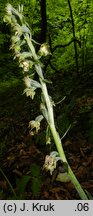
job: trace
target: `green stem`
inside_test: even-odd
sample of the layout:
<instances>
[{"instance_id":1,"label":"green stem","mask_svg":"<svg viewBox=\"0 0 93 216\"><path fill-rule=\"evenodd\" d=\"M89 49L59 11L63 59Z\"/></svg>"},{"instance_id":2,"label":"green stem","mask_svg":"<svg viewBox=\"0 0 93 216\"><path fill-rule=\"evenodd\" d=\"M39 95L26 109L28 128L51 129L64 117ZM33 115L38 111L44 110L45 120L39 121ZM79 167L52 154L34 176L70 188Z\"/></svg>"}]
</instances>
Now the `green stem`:
<instances>
[{"instance_id":1,"label":"green stem","mask_svg":"<svg viewBox=\"0 0 93 216\"><path fill-rule=\"evenodd\" d=\"M48 123L50 127L51 132L54 139L54 141L60 157L61 157L62 161L67 163L68 165L68 174L71 180L71 181L75 187L78 193L81 198L82 199L86 200L88 199L85 193L80 184L75 176L68 163L64 152L61 140L57 131L55 127L53 111L53 109L47 89L46 84L44 81L43 73L42 70L41 66L39 62L38 61L35 65L35 67L37 74L38 74L41 85L42 92L43 94L47 109L49 121ZM26 37L27 42L30 49L32 53L33 55L34 53L33 57L35 61L38 59L37 55L36 55L34 47L32 43L29 39L29 37Z\"/></svg>"},{"instance_id":2,"label":"green stem","mask_svg":"<svg viewBox=\"0 0 93 216\"><path fill-rule=\"evenodd\" d=\"M73 172L71 168L70 167L69 165L68 167L68 173L70 178L78 193L82 200L88 200L88 198L81 186Z\"/></svg>"},{"instance_id":3,"label":"green stem","mask_svg":"<svg viewBox=\"0 0 93 216\"><path fill-rule=\"evenodd\" d=\"M44 81L40 78L40 81L43 94L47 109L48 112L49 122L48 121L49 125L54 125L54 121L53 108L51 104L51 103L48 93L46 85Z\"/></svg>"},{"instance_id":4,"label":"green stem","mask_svg":"<svg viewBox=\"0 0 93 216\"><path fill-rule=\"evenodd\" d=\"M77 179L74 174L67 161L66 158L63 148L61 141L57 132L55 126L50 126L51 132L53 136L56 146L57 149L61 158L62 158L62 161L67 163L68 165L68 174L70 178L71 181L75 187L78 193L82 200L88 200L88 199L85 193Z\"/></svg>"},{"instance_id":5,"label":"green stem","mask_svg":"<svg viewBox=\"0 0 93 216\"><path fill-rule=\"evenodd\" d=\"M57 131L56 130L54 122L53 110L49 97L47 90L46 84L40 79L41 84L42 88L42 90L45 100L48 112L50 122L49 126L50 124L50 129L56 145L57 151L58 149L59 154L62 159L62 161L67 163L68 165L68 174L77 191L79 195L81 198L82 199L86 200L88 199L85 193L80 184L75 176L68 163L64 152L60 137L59 136Z\"/></svg>"},{"instance_id":6,"label":"green stem","mask_svg":"<svg viewBox=\"0 0 93 216\"><path fill-rule=\"evenodd\" d=\"M56 130L55 125L50 125L50 129L55 142L56 146L57 149L62 160L62 161L67 163L66 157L64 152L63 148L60 137L59 136L57 131Z\"/></svg>"},{"instance_id":7,"label":"green stem","mask_svg":"<svg viewBox=\"0 0 93 216\"><path fill-rule=\"evenodd\" d=\"M48 120L47 120L50 127L51 132L54 139L55 144L58 151L60 158L61 156L62 161L68 165L68 174L77 191L81 198L86 200L88 199L80 184L75 176L68 163L65 155L61 141L61 138L60 138L55 126L53 111L53 106L50 99L47 89L46 83L45 83L42 69L41 65L39 61L38 56L35 51L35 49L32 42L30 35L27 32L28 32L26 28L26 32L24 31L23 32L25 41L26 41L32 56L30 60L34 62L35 69L39 77L39 80L41 84L41 88L43 95L44 99L44 103L45 103L48 116ZM3 176L4 176L10 187L12 192L16 198L16 196L15 192L11 184L2 170L1 168L0 170L1 172ZM14 9L15 10L15 14L20 20L22 25L23 23L24 25L24 21L18 12ZM11 22L14 22L14 26L15 24L15 22L11 19L12 20ZM8 15L10 16L10 12ZM14 44L16 45L16 41ZM8 22L10 23L10 21L7 21ZM9 5L8 5L9 7L11 6ZM69 0L67 1L70 2ZM21 30L22 32L22 27ZM13 23L12 24L13 27ZM25 28L23 29L25 30ZM14 17L14 14L13 15ZM26 23L25 24L26 26Z\"/></svg>"}]
</instances>

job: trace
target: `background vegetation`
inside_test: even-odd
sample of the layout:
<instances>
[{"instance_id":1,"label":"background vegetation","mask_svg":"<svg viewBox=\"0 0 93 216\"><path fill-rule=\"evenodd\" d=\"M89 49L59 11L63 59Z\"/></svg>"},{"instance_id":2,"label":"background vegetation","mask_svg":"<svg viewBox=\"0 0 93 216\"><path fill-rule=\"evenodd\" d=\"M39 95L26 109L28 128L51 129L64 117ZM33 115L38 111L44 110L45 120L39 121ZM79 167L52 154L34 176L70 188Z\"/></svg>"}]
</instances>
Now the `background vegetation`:
<instances>
[{"instance_id":1,"label":"background vegetation","mask_svg":"<svg viewBox=\"0 0 93 216\"><path fill-rule=\"evenodd\" d=\"M34 40L41 44L45 42L49 45L51 55L42 59L44 73L46 78L50 79L53 84L48 86L50 94L55 102L56 103L65 97L64 101L55 106L55 118L58 130L61 136L62 136L71 123L71 128L64 140L64 147L68 155L70 161L70 156L74 157L74 154L81 154L81 161L84 159L83 163L90 160L92 168L93 161L91 163L91 157L93 145L93 0L60 0L56 1L42 0L24 0L9 1L15 8L20 4L24 4L24 12L26 19L32 30ZM42 152L42 148L46 152L49 150L44 146L45 140L45 123L43 123L40 133L33 138L29 135L28 122L36 116L37 116L39 108L39 96L35 96L35 100L33 101L23 95L24 86L23 86L21 69L19 69L18 64L13 58L13 56L9 49L11 42L11 32L9 27L2 21L5 13L5 6L8 1L2 0L0 2L0 158L1 156L0 162L1 166L15 189L22 199L22 193L25 198L47 198L58 199L54 195L52 189L52 195L45 194L41 195L40 192L40 188L44 187L43 181L45 176L42 176L42 171L37 165L37 161L41 167L44 160L44 156ZM3 178L1 173L1 179L0 183L1 187L1 199L5 198L5 199L12 195L7 192L7 183ZM93 174L90 167L88 167L90 175L86 177L89 179L89 185L93 185ZM17 188L19 184L17 178L27 183L23 186L23 191ZM65 199L78 198L73 191L73 198L66 194L63 197L59 196L59 199ZM31 189L31 195L26 188L28 182L33 185ZM31 172L31 180L27 177L24 178L27 180L22 179ZM40 45L36 43L36 49L38 53ZM40 153L41 160L38 161L37 156ZM77 165L74 170L76 170L82 166ZM19 167L17 161L18 159L21 165ZM12 177L16 180L12 183ZM33 173L35 169L37 173ZM34 157L32 155L34 151ZM86 166L90 166L90 162L89 164Z\"/></svg>"}]
</instances>

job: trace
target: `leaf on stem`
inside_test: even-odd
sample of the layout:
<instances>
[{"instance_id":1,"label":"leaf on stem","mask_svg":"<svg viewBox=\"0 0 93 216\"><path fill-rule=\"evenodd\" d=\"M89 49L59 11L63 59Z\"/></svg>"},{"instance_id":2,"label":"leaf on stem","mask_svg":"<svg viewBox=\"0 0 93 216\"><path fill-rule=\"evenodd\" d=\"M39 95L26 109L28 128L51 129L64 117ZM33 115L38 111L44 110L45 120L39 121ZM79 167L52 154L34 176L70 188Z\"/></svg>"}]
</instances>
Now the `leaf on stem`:
<instances>
[{"instance_id":1,"label":"leaf on stem","mask_svg":"<svg viewBox=\"0 0 93 216\"><path fill-rule=\"evenodd\" d=\"M30 40L31 38L31 32L29 28L28 28L24 23L21 27L23 33L28 33L30 36Z\"/></svg>"},{"instance_id":2,"label":"leaf on stem","mask_svg":"<svg viewBox=\"0 0 93 216\"><path fill-rule=\"evenodd\" d=\"M51 144L51 137L50 136L51 134L50 129L48 124L46 131L46 144Z\"/></svg>"},{"instance_id":3,"label":"leaf on stem","mask_svg":"<svg viewBox=\"0 0 93 216\"><path fill-rule=\"evenodd\" d=\"M35 120L41 122L43 118L43 115L40 115L36 117Z\"/></svg>"},{"instance_id":4,"label":"leaf on stem","mask_svg":"<svg viewBox=\"0 0 93 216\"><path fill-rule=\"evenodd\" d=\"M11 24L11 16L6 14L3 19L3 21L9 24Z\"/></svg>"},{"instance_id":5,"label":"leaf on stem","mask_svg":"<svg viewBox=\"0 0 93 216\"><path fill-rule=\"evenodd\" d=\"M65 183L70 181L70 177L69 177L68 173L59 173L57 176L56 181L64 182Z\"/></svg>"},{"instance_id":6,"label":"leaf on stem","mask_svg":"<svg viewBox=\"0 0 93 216\"><path fill-rule=\"evenodd\" d=\"M48 122L49 121L47 108L46 107L43 102L42 104L41 102L40 107L40 109L43 115L47 121Z\"/></svg>"},{"instance_id":7,"label":"leaf on stem","mask_svg":"<svg viewBox=\"0 0 93 216\"><path fill-rule=\"evenodd\" d=\"M32 56L31 52L24 52L20 53L20 60L24 60L26 58L30 58L28 57L32 58Z\"/></svg>"}]
</instances>

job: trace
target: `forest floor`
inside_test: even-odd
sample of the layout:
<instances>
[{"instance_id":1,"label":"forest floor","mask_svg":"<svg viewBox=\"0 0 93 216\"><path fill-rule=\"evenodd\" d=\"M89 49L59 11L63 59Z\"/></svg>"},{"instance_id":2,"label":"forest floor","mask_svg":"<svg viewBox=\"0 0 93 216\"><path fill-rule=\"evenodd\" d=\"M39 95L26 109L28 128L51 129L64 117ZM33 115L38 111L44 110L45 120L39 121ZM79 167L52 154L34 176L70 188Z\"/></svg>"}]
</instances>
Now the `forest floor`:
<instances>
[{"instance_id":1,"label":"forest floor","mask_svg":"<svg viewBox=\"0 0 93 216\"><path fill-rule=\"evenodd\" d=\"M0 199L24 199L57 200L71 200L80 199L74 187L70 181L66 182L62 182L56 181L55 175L52 176L48 173L43 170L43 166L46 154L48 154L50 150L53 150L53 146L45 147L45 130L46 126L44 121L42 124L38 135L32 136L29 133L29 129L28 127L29 121L34 119L38 114L39 107L37 104L37 98L33 101L31 101L23 95L23 86L19 82L13 87L7 87L5 91L0 92L0 135L0 193ZM72 132L63 140L63 144L66 155L70 165L77 178L81 184L84 190L91 194L93 197L93 143L89 142L83 135L81 128L77 128L77 130L72 130ZM79 107L80 102L79 100L78 105Z\"/></svg>"}]
</instances>

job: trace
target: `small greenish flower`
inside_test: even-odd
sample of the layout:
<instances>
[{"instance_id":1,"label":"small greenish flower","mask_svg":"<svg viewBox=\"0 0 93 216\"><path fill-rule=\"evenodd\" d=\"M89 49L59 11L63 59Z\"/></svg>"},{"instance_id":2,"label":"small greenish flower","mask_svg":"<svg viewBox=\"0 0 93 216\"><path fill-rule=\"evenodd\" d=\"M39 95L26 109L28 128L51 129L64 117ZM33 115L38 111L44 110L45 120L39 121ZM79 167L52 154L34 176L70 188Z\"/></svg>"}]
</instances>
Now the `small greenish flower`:
<instances>
[{"instance_id":1,"label":"small greenish flower","mask_svg":"<svg viewBox=\"0 0 93 216\"><path fill-rule=\"evenodd\" d=\"M11 16L6 14L3 19L4 22L11 24Z\"/></svg>"},{"instance_id":2,"label":"small greenish flower","mask_svg":"<svg viewBox=\"0 0 93 216\"><path fill-rule=\"evenodd\" d=\"M29 61L28 60L24 60L24 61L20 63L20 67L22 67L24 71L25 72L29 71L30 65L29 66Z\"/></svg>"},{"instance_id":3,"label":"small greenish flower","mask_svg":"<svg viewBox=\"0 0 93 216\"><path fill-rule=\"evenodd\" d=\"M32 131L34 128L36 128L36 132L37 134L40 129L40 122L33 120L29 122L29 128L30 126Z\"/></svg>"},{"instance_id":4,"label":"small greenish flower","mask_svg":"<svg viewBox=\"0 0 93 216\"><path fill-rule=\"evenodd\" d=\"M15 54L16 54L20 53L21 49L19 45L13 44L12 45L10 48L10 49L14 50Z\"/></svg>"},{"instance_id":5,"label":"small greenish flower","mask_svg":"<svg viewBox=\"0 0 93 216\"><path fill-rule=\"evenodd\" d=\"M43 169L47 170L45 171L50 171L50 174L51 176L53 172L56 168L57 162L59 160L63 160L59 157L57 157L58 153L59 152L54 151L49 154L51 155L46 155L45 160L45 162L43 166Z\"/></svg>"},{"instance_id":6,"label":"small greenish flower","mask_svg":"<svg viewBox=\"0 0 93 216\"><path fill-rule=\"evenodd\" d=\"M33 101L35 94L35 90L32 88L26 88L25 90L24 88L23 94L26 94L27 98L29 95L31 99L32 98Z\"/></svg>"},{"instance_id":7,"label":"small greenish flower","mask_svg":"<svg viewBox=\"0 0 93 216\"><path fill-rule=\"evenodd\" d=\"M49 49L49 45L48 47L47 43L43 43L45 44L42 44L39 51L39 55L42 56L46 56L50 54Z\"/></svg>"},{"instance_id":8,"label":"small greenish flower","mask_svg":"<svg viewBox=\"0 0 93 216\"><path fill-rule=\"evenodd\" d=\"M34 90L38 88L42 88L41 87L40 83L32 79L28 76L26 76L25 75L24 80L26 87L30 88L30 87L34 89Z\"/></svg>"},{"instance_id":9,"label":"small greenish flower","mask_svg":"<svg viewBox=\"0 0 93 216\"><path fill-rule=\"evenodd\" d=\"M37 134L40 129L40 122L42 121L43 117L44 116L40 115L39 116L35 118L35 120L30 121L29 124L29 128L31 128L31 132L33 129L36 129L36 132Z\"/></svg>"},{"instance_id":10,"label":"small greenish flower","mask_svg":"<svg viewBox=\"0 0 93 216\"><path fill-rule=\"evenodd\" d=\"M35 94L35 90L38 88L42 88L41 87L40 83L32 79L28 76L25 76L24 79L24 83L25 81L26 88L23 93L26 93L26 96L30 96L33 100ZM27 71L26 69L25 71Z\"/></svg>"},{"instance_id":11,"label":"small greenish flower","mask_svg":"<svg viewBox=\"0 0 93 216\"><path fill-rule=\"evenodd\" d=\"M15 34L15 35L22 36L23 32L21 27L18 23L14 26L13 30L14 28Z\"/></svg>"},{"instance_id":12,"label":"small greenish flower","mask_svg":"<svg viewBox=\"0 0 93 216\"><path fill-rule=\"evenodd\" d=\"M15 37L15 35L11 37L12 43L13 44L14 44L20 41L20 38L17 34Z\"/></svg>"},{"instance_id":13,"label":"small greenish flower","mask_svg":"<svg viewBox=\"0 0 93 216\"><path fill-rule=\"evenodd\" d=\"M24 80L26 87L29 88L31 87L31 78L30 80L29 76L25 76L23 80Z\"/></svg>"},{"instance_id":14,"label":"small greenish flower","mask_svg":"<svg viewBox=\"0 0 93 216\"><path fill-rule=\"evenodd\" d=\"M6 11L8 15L12 15L12 5L8 3L6 7Z\"/></svg>"},{"instance_id":15,"label":"small greenish flower","mask_svg":"<svg viewBox=\"0 0 93 216\"><path fill-rule=\"evenodd\" d=\"M54 170L55 168L56 170L56 160L53 156L49 155L46 155L45 160L45 164L44 162L43 169L47 170L45 171L50 171L51 176Z\"/></svg>"}]
</instances>

